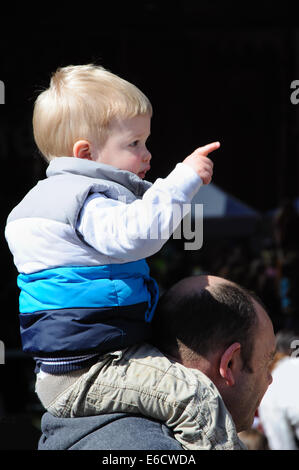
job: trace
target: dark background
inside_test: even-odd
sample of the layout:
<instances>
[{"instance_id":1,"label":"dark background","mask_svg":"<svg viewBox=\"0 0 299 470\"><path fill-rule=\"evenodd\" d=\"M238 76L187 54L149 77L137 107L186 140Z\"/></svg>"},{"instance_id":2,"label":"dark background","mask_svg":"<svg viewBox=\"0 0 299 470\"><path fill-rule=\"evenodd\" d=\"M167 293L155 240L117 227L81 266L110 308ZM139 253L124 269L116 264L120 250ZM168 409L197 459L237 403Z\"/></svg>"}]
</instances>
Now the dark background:
<instances>
[{"instance_id":1,"label":"dark background","mask_svg":"<svg viewBox=\"0 0 299 470\"><path fill-rule=\"evenodd\" d=\"M97 8L76 4L79 10L71 15L60 8L42 4L39 16L32 16L28 11L2 12L0 35L0 78L5 84L5 105L0 106L0 158L2 171L0 195L2 281L0 291L2 310L0 337L6 348L6 365L0 365L2 401L0 405L0 423L6 426L2 436L2 448L30 448L36 441L41 410L34 396L33 362L21 358L18 324L18 292L16 288L16 272L3 235L7 215L37 180L45 176L46 164L39 155L33 141L31 123L33 104L38 92L48 86L51 73L59 66L92 62L105 67L137 85L149 98L153 105L152 135L149 146L153 156L152 169L146 178L153 181L159 176L163 177L197 147L215 140L221 141L221 148L213 158L215 164L214 183L263 214L279 205L284 197L298 198L299 167L298 162L299 128L298 107L290 102L291 82L299 78L298 62L299 40L296 12L285 2L262 1L257 3L182 1L173 2L145 1L137 4L128 2L104 4L97 2Z\"/></svg>"}]
</instances>

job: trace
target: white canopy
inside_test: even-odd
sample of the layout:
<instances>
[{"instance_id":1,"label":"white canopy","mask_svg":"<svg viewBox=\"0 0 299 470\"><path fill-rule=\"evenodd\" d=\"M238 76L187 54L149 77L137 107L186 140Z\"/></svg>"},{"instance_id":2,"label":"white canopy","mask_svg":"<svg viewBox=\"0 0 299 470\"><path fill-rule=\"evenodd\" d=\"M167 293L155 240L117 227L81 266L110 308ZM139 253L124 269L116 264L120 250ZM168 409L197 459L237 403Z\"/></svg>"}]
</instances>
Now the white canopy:
<instances>
[{"instance_id":1,"label":"white canopy","mask_svg":"<svg viewBox=\"0 0 299 470\"><path fill-rule=\"evenodd\" d=\"M203 226L204 236L211 237L232 237L249 236L255 232L257 222L260 220L260 213L238 199L224 191L214 184L210 183L211 184L202 186L192 201L191 216L193 220L197 218L200 211L195 212L195 208L196 204L203 204Z\"/></svg>"},{"instance_id":2,"label":"white canopy","mask_svg":"<svg viewBox=\"0 0 299 470\"><path fill-rule=\"evenodd\" d=\"M194 204L203 204L203 214L205 218L232 217L251 217L255 218L259 217L259 213L249 206L238 199L228 194L214 184L212 184L202 186L192 201L193 208L192 209L194 212Z\"/></svg>"}]
</instances>

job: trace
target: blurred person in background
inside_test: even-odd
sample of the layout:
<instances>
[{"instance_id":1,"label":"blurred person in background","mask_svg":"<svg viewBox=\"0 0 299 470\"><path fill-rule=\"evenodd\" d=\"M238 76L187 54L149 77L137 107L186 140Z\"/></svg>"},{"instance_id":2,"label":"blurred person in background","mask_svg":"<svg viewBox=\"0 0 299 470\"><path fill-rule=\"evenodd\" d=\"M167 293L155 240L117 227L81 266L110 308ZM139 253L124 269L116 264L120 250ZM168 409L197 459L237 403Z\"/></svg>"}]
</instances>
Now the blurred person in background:
<instances>
[{"instance_id":1,"label":"blurred person in background","mask_svg":"<svg viewBox=\"0 0 299 470\"><path fill-rule=\"evenodd\" d=\"M299 332L294 330L281 330L276 334L277 342L277 351L272 366L272 372L273 382L269 387L262 400L258 410L260 422L264 433L267 438L270 450L299 450Z\"/></svg>"}]
</instances>

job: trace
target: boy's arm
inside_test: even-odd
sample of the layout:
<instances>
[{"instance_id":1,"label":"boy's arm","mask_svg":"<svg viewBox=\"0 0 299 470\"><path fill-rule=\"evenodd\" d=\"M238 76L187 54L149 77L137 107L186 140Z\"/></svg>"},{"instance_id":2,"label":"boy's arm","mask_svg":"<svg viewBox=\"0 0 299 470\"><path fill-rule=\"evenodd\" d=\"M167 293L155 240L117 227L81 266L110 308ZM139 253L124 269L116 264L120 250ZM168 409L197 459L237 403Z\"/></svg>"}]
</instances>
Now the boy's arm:
<instances>
[{"instance_id":1,"label":"boy's arm","mask_svg":"<svg viewBox=\"0 0 299 470\"><path fill-rule=\"evenodd\" d=\"M101 195L94 195L90 196L82 210L77 228L87 243L103 254L115 259L119 262L124 261L128 262L150 256L160 250L175 230L183 218L191 209L190 202L203 183L208 185L212 176L212 162L202 154L198 155L199 148L183 162L178 164L172 172L164 179L159 178L145 194L142 199L137 200L130 204L120 201L111 200ZM201 148L208 153L216 148L211 144Z\"/></svg>"}]
</instances>

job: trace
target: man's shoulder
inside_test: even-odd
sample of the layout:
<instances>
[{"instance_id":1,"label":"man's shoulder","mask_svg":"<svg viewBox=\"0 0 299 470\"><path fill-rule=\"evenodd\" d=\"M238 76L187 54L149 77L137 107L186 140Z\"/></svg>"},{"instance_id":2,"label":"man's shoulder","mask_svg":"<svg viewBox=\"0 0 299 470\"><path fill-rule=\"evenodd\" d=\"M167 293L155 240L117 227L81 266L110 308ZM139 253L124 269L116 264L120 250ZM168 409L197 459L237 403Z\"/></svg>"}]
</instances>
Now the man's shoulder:
<instances>
[{"instance_id":1,"label":"man's shoulder","mask_svg":"<svg viewBox=\"0 0 299 470\"><path fill-rule=\"evenodd\" d=\"M42 435L39 444L39 450L182 450L181 444L175 440L171 431L162 423L142 416L119 413L76 418L56 418L49 413L45 413L41 422Z\"/></svg>"}]
</instances>

